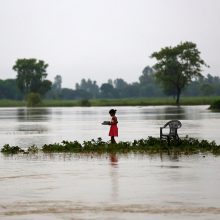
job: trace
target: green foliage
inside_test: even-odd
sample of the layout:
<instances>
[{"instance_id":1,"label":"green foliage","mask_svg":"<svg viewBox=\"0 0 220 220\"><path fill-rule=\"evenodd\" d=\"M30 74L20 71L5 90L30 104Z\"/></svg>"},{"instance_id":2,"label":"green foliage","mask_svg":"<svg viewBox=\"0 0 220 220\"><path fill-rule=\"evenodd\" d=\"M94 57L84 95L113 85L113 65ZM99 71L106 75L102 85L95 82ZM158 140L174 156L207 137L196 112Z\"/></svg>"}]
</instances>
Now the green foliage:
<instances>
[{"instance_id":1,"label":"green foliage","mask_svg":"<svg viewBox=\"0 0 220 220\"><path fill-rule=\"evenodd\" d=\"M54 79L54 82L52 88L56 90L56 91L60 91L62 87L62 76L60 75L56 75Z\"/></svg>"},{"instance_id":2,"label":"green foliage","mask_svg":"<svg viewBox=\"0 0 220 220\"><path fill-rule=\"evenodd\" d=\"M30 93L30 92L39 93L43 95L48 91L50 90L51 86L51 82L48 80L46 80L47 75L46 70L48 66L45 62L41 60L31 59L18 59L13 67L13 68L17 73L17 83L18 87L23 94L26 95Z\"/></svg>"},{"instance_id":3,"label":"green foliage","mask_svg":"<svg viewBox=\"0 0 220 220\"><path fill-rule=\"evenodd\" d=\"M87 92L88 96L88 98L97 98L99 95L99 86L98 86L96 81L92 81L91 79L85 80L87 79L82 79L80 83L81 84L77 83L76 84L76 90L82 90ZM86 97L81 97L84 98Z\"/></svg>"},{"instance_id":4,"label":"green foliage","mask_svg":"<svg viewBox=\"0 0 220 220\"><path fill-rule=\"evenodd\" d=\"M67 88L63 88L61 91L60 95L61 99L67 100L71 100L76 98L76 94L75 90L69 89Z\"/></svg>"},{"instance_id":5,"label":"green foliage","mask_svg":"<svg viewBox=\"0 0 220 220\"><path fill-rule=\"evenodd\" d=\"M59 99L61 98L62 84L62 79L61 75L56 75L54 79L54 82L53 82L51 90L46 94L46 97L50 97L54 99Z\"/></svg>"},{"instance_id":6,"label":"green foliage","mask_svg":"<svg viewBox=\"0 0 220 220\"><path fill-rule=\"evenodd\" d=\"M88 99L84 99L80 101L80 106L89 107L91 106L91 104L89 100Z\"/></svg>"},{"instance_id":7,"label":"green foliage","mask_svg":"<svg viewBox=\"0 0 220 220\"><path fill-rule=\"evenodd\" d=\"M7 79L5 80L0 80L0 99L8 99L17 100L22 99L22 95L20 91L17 86L16 80L14 79Z\"/></svg>"},{"instance_id":8,"label":"green foliage","mask_svg":"<svg viewBox=\"0 0 220 220\"><path fill-rule=\"evenodd\" d=\"M32 153L35 154L33 153L38 153L39 149L37 146L33 145L30 147L28 147L27 151L28 153Z\"/></svg>"},{"instance_id":9,"label":"green foliage","mask_svg":"<svg viewBox=\"0 0 220 220\"><path fill-rule=\"evenodd\" d=\"M167 96L177 97L176 93L177 89L175 86L171 86L170 82L163 85L164 92L162 90L156 79L155 69L149 66L145 67L140 77L138 82L128 83L124 80L120 78L113 80L109 79L107 83L103 83L100 88L95 81L82 79L81 82L76 84L76 89L62 88L62 77L59 75L56 76L51 90L51 82L45 79L47 74L46 72L47 64L44 64L44 61L38 61L34 59L19 59L18 65L13 67L18 73L17 75L17 79L0 80L0 99L22 99L25 94L25 98L29 92L33 92L41 94L44 98L49 99L78 100L103 98L104 99L126 98L159 97L163 97L165 92ZM208 73L207 77L196 77L187 84L181 92L185 96L199 96L203 95L207 96L220 95L220 78L216 76L212 76ZM44 66L44 72L41 76L37 71L40 71L40 67L34 68L39 65Z\"/></svg>"},{"instance_id":10,"label":"green foliage","mask_svg":"<svg viewBox=\"0 0 220 220\"><path fill-rule=\"evenodd\" d=\"M149 106L155 105L153 106L160 105L175 105L175 100L172 98L168 98L162 97L164 98L140 98L118 99L96 99L88 100L92 107L93 106ZM217 100L219 100L220 98L219 96L214 96L210 97L208 96L206 97L183 97L181 103L181 105L210 105ZM43 107L69 107L82 106L82 103L78 100L44 100L39 104L36 106ZM19 107L26 106L26 102L25 101L5 100L0 100L0 107Z\"/></svg>"},{"instance_id":11,"label":"green foliage","mask_svg":"<svg viewBox=\"0 0 220 220\"><path fill-rule=\"evenodd\" d=\"M173 98L176 96L175 93L176 91L174 87L168 87L168 85L164 85L164 93L162 89L155 76L155 70L148 66L144 68L142 75L139 78L139 82L129 83L122 79L117 79L112 82L105 83L111 90L104 88L104 90L99 89L98 85L96 85L99 90L96 94L93 99L120 99L135 98L140 99L145 97L150 99L158 97L163 97L166 95ZM217 76L212 76L208 73L207 77L202 77L197 79L193 79L182 91L182 96L216 96L220 95L220 78ZM46 96L47 99L80 100L85 99L92 99L92 96L88 89L85 85L81 88L81 84L77 84L76 89L61 88L60 92L56 93L53 89L48 92ZM87 87L87 81L85 80ZM104 85L102 83L101 87Z\"/></svg>"},{"instance_id":12,"label":"green foliage","mask_svg":"<svg viewBox=\"0 0 220 220\"><path fill-rule=\"evenodd\" d=\"M77 141L63 141L62 143L48 144L43 145L39 150L36 146L32 146L25 151L22 148L6 145L5 144L1 150L2 153L14 154L21 153L37 153L41 151L45 153L95 153L101 154L110 153L119 153L123 154L132 153L155 154L159 153L178 154L185 154L204 153L209 152L215 154L220 154L220 145L217 145L214 141L210 142L206 140L200 140L193 138L188 137L181 139L181 142L177 144L178 143L172 142L169 146L166 141L161 142L159 138L151 137L147 139L134 140L133 142L120 142L116 144L113 144L105 142L100 138L96 140L92 139L91 141L84 141L82 144Z\"/></svg>"},{"instance_id":13,"label":"green foliage","mask_svg":"<svg viewBox=\"0 0 220 220\"><path fill-rule=\"evenodd\" d=\"M41 98L40 94L36 93L29 93L27 97L27 106L29 107L33 107L38 106L41 102Z\"/></svg>"},{"instance_id":14,"label":"green foliage","mask_svg":"<svg viewBox=\"0 0 220 220\"><path fill-rule=\"evenodd\" d=\"M155 73L154 69L149 66L146 66L142 72L142 74L139 78L140 84L140 96L145 97L149 97L162 96L163 94L161 90L156 81L155 77Z\"/></svg>"},{"instance_id":15,"label":"green foliage","mask_svg":"<svg viewBox=\"0 0 220 220\"><path fill-rule=\"evenodd\" d=\"M175 105L175 100L172 98L167 98L163 97L165 98L139 98L119 99L93 99L89 100L91 106L139 106L160 105ZM214 101L220 98L219 96L215 97L183 97L182 100L181 104L184 105L208 105L212 103ZM49 107L64 106L68 107L73 106L81 106L81 105L80 101L76 100L44 100L40 106Z\"/></svg>"},{"instance_id":16,"label":"green foliage","mask_svg":"<svg viewBox=\"0 0 220 220\"><path fill-rule=\"evenodd\" d=\"M82 152L82 145L77 141L72 142L66 141L64 141L60 144L58 143L46 145L46 144L42 147L42 151L46 153L57 152L71 152L78 153Z\"/></svg>"},{"instance_id":17,"label":"green foliage","mask_svg":"<svg viewBox=\"0 0 220 220\"><path fill-rule=\"evenodd\" d=\"M7 144L6 145L5 144L1 150L1 152L7 154L11 154L24 153L24 150L17 146L11 146Z\"/></svg>"},{"instance_id":18,"label":"green foliage","mask_svg":"<svg viewBox=\"0 0 220 220\"><path fill-rule=\"evenodd\" d=\"M4 100L0 100L0 107L21 107L26 106L26 102L24 101L13 100L9 100L3 99Z\"/></svg>"},{"instance_id":19,"label":"green foliage","mask_svg":"<svg viewBox=\"0 0 220 220\"><path fill-rule=\"evenodd\" d=\"M214 102L210 105L210 109L215 110L220 110L220 100L218 100Z\"/></svg>"},{"instance_id":20,"label":"green foliage","mask_svg":"<svg viewBox=\"0 0 220 220\"><path fill-rule=\"evenodd\" d=\"M176 96L176 104L179 104L179 99L182 91L192 80L192 79L201 77L201 66L207 66L204 61L200 57L200 53L195 43L189 42L185 42L178 45L174 47L168 47L162 48L159 52L155 52L150 56L158 61L157 62L154 67L156 73L155 75L157 79L163 86L165 93Z\"/></svg>"},{"instance_id":21,"label":"green foliage","mask_svg":"<svg viewBox=\"0 0 220 220\"><path fill-rule=\"evenodd\" d=\"M115 97L116 93L116 91L114 89L113 85L112 85L108 83L103 83L100 88L101 92L103 97L110 98L111 98Z\"/></svg>"}]
</instances>

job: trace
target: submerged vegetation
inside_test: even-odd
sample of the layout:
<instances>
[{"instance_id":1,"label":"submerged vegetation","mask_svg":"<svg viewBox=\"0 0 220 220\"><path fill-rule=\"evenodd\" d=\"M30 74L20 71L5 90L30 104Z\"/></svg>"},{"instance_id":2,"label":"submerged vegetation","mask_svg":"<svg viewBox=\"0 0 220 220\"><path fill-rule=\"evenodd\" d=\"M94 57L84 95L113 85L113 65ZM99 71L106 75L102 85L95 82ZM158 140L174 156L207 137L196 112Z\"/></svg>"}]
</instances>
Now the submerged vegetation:
<instances>
[{"instance_id":1,"label":"submerged vegetation","mask_svg":"<svg viewBox=\"0 0 220 220\"><path fill-rule=\"evenodd\" d=\"M85 141L81 144L80 142L76 141L62 141L61 143L47 144L43 145L40 149L35 146L32 146L25 150L17 146L4 145L0 152L5 154L32 153L36 153L40 152L47 153L99 153L97 154L113 153L128 154L126 153L157 154L155 153L182 154L189 155L191 154L209 152L215 154L220 154L220 145L217 145L214 141L210 142L206 140L197 140L199 139L184 137L178 144L173 142L169 145L165 142L161 142L159 138L149 137L146 139L135 140L132 142L120 142L116 144L112 144L105 142L100 138L96 140L92 139L91 141Z\"/></svg>"}]
</instances>

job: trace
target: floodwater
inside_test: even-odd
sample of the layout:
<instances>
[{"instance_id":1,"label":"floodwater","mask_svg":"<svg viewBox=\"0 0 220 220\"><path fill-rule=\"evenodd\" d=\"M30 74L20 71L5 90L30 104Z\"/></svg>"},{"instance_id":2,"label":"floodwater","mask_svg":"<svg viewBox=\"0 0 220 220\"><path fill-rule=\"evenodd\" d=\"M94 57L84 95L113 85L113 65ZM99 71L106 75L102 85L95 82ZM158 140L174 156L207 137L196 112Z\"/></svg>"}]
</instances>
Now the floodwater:
<instances>
[{"instance_id":1,"label":"floodwater","mask_svg":"<svg viewBox=\"0 0 220 220\"><path fill-rule=\"evenodd\" d=\"M127 156L119 155L104 155L100 157L93 155L79 155L61 154L43 155L39 154L37 155L30 155L0 156L0 219L8 220L17 219L22 220L79 219L88 220L86 219L101 220L143 219L168 220L177 219L181 220L208 219L220 219L220 174L219 170L220 166L220 157L215 157L211 155L197 155L188 157L172 158L165 155L156 155L151 157L146 155L131 155Z\"/></svg>"},{"instance_id":2,"label":"floodwater","mask_svg":"<svg viewBox=\"0 0 220 220\"><path fill-rule=\"evenodd\" d=\"M67 154L23 154L7 156L0 153L0 219L9 220L50 220L54 219L107 220L141 219L152 220L170 220L174 219L185 220L203 219L212 220L220 219L220 157L209 154L199 154L190 156L146 155L133 154L125 155ZM109 119L108 112L109 108L104 107L92 108L41 108L37 109L17 108L0 108L0 147L7 143L24 147L34 145L41 146L45 143L59 142L63 140L77 140L81 141L101 137L108 141L108 126L102 126L101 122ZM159 127L169 120L178 118L183 124L179 131L180 137L188 136L212 140L220 145L219 129L220 123L220 113L213 113L208 110L208 106L195 106L175 107L165 106L163 107L118 107L119 130L120 134L118 141L146 138L150 136L159 136Z\"/></svg>"},{"instance_id":3,"label":"floodwater","mask_svg":"<svg viewBox=\"0 0 220 220\"><path fill-rule=\"evenodd\" d=\"M106 141L109 141L108 132L109 126L100 125L102 121L110 119L108 112L110 107L78 107L68 108L0 108L0 147L5 144L16 145L24 148L33 145L40 146L64 140L77 140L81 142L85 140L97 139L99 137ZM154 107L151 106L147 107L117 107L117 114L119 122L119 136L118 141L123 141L146 138L149 136L159 137L159 128L165 124L168 120L177 119L181 121L183 125L179 130L180 137L188 136L203 139L213 140L220 145L220 137L219 133L220 123L220 112L212 112L208 110L208 106L186 106L182 107L168 106L160 106Z\"/></svg>"}]
</instances>

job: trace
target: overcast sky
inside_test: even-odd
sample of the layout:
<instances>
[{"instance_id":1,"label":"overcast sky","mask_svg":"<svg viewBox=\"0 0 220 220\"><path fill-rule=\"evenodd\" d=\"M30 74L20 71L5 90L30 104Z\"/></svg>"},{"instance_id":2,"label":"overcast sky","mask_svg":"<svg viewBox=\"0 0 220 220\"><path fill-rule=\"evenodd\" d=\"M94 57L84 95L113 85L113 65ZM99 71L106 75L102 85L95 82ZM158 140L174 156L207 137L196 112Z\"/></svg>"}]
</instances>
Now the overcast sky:
<instances>
[{"instance_id":1,"label":"overcast sky","mask_svg":"<svg viewBox=\"0 0 220 220\"><path fill-rule=\"evenodd\" d=\"M219 59L220 47L220 0L0 0L0 78L3 79L16 77L16 73L11 69L17 58L33 58L42 59L49 64L48 71L48 78L52 81L57 74L63 75L63 87L75 88L75 83L84 78L90 78L97 81L99 85L109 79L122 78L129 82L137 81L145 66L154 64L155 60L149 58L153 51L158 51L162 47L175 45L183 41L193 41L201 52L201 56L211 67L204 70L204 74L220 75L220 63Z\"/></svg>"}]
</instances>

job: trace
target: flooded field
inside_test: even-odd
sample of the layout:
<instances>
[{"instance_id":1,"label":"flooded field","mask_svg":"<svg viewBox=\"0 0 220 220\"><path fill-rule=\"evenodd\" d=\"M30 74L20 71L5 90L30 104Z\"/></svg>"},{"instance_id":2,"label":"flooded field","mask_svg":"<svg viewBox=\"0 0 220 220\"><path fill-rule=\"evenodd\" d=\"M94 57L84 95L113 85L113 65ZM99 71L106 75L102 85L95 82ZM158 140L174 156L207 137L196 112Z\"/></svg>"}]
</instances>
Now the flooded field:
<instances>
[{"instance_id":1,"label":"flooded field","mask_svg":"<svg viewBox=\"0 0 220 220\"><path fill-rule=\"evenodd\" d=\"M109 140L108 133L109 127L101 125L102 121L110 119L108 112L110 107L80 107L68 108L0 108L0 147L5 144L16 145L23 147L34 145L40 146L64 140L77 140L82 142L86 140L96 139L101 136L105 141ZM220 113L214 113L208 110L208 106L185 106L181 107L169 106L160 106L154 107L151 106L147 107L118 107L117 115L119 122L119 136L118 141L123 141L146 138L149 136L159 137L159 128L165 124L168 120L177 119L182 122L182 127L179 131L180 138L188 135L195 138L213 140L220 145L220 137L219 133L220 123Z\"/></svg>"},{"instance_id":2,"label":"flooded field","mask_svg":"<svg viewBox=\"0 0 220 220\"><path fill-rule=\"evenodd\" d=\"M126 156L118 155L114 155L113 159L108 155L99 156L89 155L51 154L53 155L37 154L39 155L25 155L5 156L1 155L0 160L0 219L97 219L177 219L220 219L220 193L219 189L220 181L220 175L219 171L220 163L220 157L215 157L211 155L197 155L188 157L172 158L165 155L161 157L158 155L153 156L133 155Z\"/></svg>"},{"instance_id":3,"label":"flooded field","mask_svg":"<svg viewBox=\"0 0 220 220\"><path fill-rule=\"evenodd\" d=\"M18 220L83 219L105 220L140 219L168 220L175 219L184 220L205 219L214 220L220 218L220 157L209 154L201 154L179 157L164 155L102 155L90 154L86 155L72 154L40 154L28 155L22 154L11 156L0 154L0 219L13 220ZM64 140L77 140L82 141L100 137L108 141L108 126L102 126L101 122L109 119L108 108L102 107L80 108L75 108L0 108L0 147L6 144L17 145L25 148L34 144L40 146L46 143L60 142ZM120 136L117 140L131 140L145 138L149 136L159 137L159 127L169 120L174 119L180 120L183 125L179 131L180 137L189 136L201 139L215 140L220 145L219 127L220 123L220 113L213 113L208 110L208 106L194 106L176 107L165 106L161 107L118 107L119 131Z\"/></svg>"}]
</instances>

